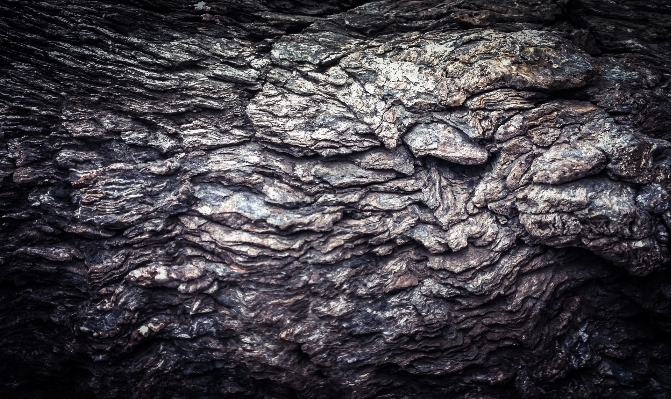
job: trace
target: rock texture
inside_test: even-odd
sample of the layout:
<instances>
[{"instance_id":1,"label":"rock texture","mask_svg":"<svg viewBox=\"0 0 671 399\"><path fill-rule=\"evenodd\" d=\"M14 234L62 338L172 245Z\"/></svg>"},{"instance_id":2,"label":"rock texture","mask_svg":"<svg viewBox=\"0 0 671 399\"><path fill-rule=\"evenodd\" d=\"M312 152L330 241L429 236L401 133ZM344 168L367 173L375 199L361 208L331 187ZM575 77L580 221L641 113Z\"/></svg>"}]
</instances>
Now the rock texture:
<instances>
[{"instance_id":1,"label":"rock texture","mask_svg":"<svg viewBox=\"0 0 671 399\"><path fill-rule=\"evenodd\" d=\"M0 0L0 394L5 398L671 398L671 279L669 246L671 174L671 4L663 0L381 1L229 0L191 2L174 0L109 2L91 0L31 2Z\"/></svg>"}]
</instances>

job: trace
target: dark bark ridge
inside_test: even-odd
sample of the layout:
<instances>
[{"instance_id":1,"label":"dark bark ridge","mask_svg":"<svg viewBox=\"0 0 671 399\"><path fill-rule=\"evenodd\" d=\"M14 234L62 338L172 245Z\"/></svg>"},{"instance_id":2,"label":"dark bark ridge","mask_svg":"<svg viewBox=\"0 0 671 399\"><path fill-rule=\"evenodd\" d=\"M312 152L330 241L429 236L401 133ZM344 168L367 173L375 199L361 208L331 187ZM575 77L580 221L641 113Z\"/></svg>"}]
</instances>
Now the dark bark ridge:
<instances>
[{"instance_id":1,"label":"dark bark ridge","mask_svg":"<svg viewBox=\"0 0 671 399\"><path fill-rule=\"evenodd\" d=\"M100 1L50 1L39 3L0 0L0 395L10 398L601 398L668 398L671 393L671 281L668 236L671 229L671 5L663 0L383 1L130 1L114 5Z\"/></svg>"}]
</instances>

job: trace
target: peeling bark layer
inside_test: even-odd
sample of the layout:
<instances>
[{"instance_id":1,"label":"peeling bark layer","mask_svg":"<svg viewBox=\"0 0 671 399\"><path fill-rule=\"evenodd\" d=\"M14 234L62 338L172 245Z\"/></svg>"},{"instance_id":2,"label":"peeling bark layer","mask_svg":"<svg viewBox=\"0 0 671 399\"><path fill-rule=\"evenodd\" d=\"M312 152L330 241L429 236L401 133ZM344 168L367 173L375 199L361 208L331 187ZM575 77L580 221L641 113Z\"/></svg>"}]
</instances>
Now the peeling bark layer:
<instances>
[{"instance_id":1,"label":"peeling bark layer","mask_svg":"<svg viewBox=\"0 0 671 399\"><path fill-rule=\"evenodd\" d=\"M49 0L43 3L0 1L0 393L7 398L607 398L668 398L671 393L671 283L668 236L671 229L671 4L663 0L447 1L227 1L191 3L173 0L123 2Z\"/></svg>"}]
</instances>

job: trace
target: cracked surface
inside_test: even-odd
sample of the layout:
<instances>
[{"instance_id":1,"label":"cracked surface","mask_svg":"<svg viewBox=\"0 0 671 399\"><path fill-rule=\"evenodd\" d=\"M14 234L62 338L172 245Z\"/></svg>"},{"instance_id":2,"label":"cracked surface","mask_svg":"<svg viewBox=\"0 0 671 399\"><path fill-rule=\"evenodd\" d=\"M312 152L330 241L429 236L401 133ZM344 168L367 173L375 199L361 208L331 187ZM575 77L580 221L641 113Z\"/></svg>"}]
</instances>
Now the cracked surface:
<instances>
[{"instance_id":1,"label":"cracked surface","mask_svg":"<svg viewBox=\"0 0 671 399\"><path fill-rule=\"evenodd\" d=\"M94 1L54 2L0 2L0 266L0 391L4 397L207 398L668 398L671 391L671 283L669 250L671 170L671 9L664 1L436 1L314 2L310 1L126 2L117 6Z\"/></svg>"}]
</instances>

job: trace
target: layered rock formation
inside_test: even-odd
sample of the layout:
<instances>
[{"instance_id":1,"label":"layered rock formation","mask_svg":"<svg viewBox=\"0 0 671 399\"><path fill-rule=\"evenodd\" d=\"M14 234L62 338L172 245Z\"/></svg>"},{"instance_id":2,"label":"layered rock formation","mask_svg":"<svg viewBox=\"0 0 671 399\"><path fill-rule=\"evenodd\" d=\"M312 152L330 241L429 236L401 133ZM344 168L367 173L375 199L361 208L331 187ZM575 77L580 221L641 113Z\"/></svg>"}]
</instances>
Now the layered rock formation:
<instances>
[{"instance_id":1,"label":"layered rock formation","mask_svg":"<svg viewBox=\"0 0 671 399\"><path fill-rule=\"evenodd\" d=\"M0 210L0 393L7 398L601 398L668 398L671 393L671 285L669 239L671 228L671 4L661 0L449 1L237 1L130 1L114 5L102 1L49 1L40 3L0 1Z\"/></svg>"}]
</instances>

